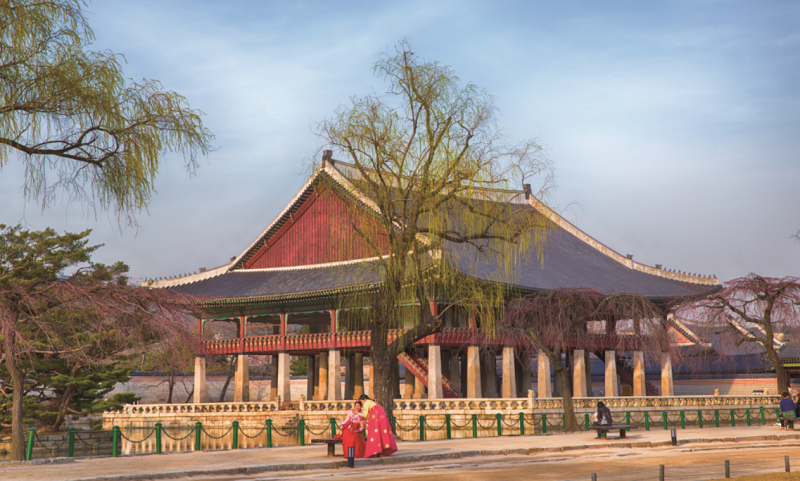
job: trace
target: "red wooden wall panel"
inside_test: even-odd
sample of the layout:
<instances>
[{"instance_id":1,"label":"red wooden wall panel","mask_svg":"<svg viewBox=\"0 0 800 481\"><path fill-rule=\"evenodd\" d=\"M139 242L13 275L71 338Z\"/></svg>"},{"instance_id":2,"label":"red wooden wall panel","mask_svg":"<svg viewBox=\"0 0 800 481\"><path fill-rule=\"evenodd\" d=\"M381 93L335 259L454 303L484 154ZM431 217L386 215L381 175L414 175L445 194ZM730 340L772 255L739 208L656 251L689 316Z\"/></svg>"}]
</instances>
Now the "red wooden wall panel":
<instances>
[{"instance_id":1,"label":"red wooden wall panel","mask_svg":"<svg viewBox=\"0 0 800 481\"><path fill-rule=\"evenodd\" d=\"M344 261L372 257L377 255L353 228L354 222L360 229L369 228L374 232L373 242L380 247L381 254L388 252L386 235L378 235L379 230L375 221L367 214L352 205L348 205L336 192L328 188L311 194L293 215L293 220L289 220L270 238L267 246L263 245L245 264L246 269L286 267Z\"/></svg>"}]
</instances>

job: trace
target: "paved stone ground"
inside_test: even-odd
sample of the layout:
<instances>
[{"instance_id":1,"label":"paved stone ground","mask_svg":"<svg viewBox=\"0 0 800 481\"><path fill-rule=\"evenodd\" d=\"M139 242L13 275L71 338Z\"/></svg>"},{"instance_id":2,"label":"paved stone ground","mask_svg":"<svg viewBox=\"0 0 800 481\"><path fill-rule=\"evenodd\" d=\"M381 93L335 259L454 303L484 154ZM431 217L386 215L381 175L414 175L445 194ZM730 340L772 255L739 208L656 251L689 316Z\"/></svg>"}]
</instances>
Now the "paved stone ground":
<instances>
[{"instance_id":1,"label":"paved stone ground","mask_svg":"<svg viewBox=\"0 0 800 481\"><path fill-rule=\"evenodd\" d=\"M210 451L140 456L89 458L44 464L16 463L0 463L0 480L108 480L119 481L191 477L196 480L285 479L320 477L359 479L363 476L380 479L401 478L422 479L561 479L578 478L596 472L601 475L657 468L658 464L681 466L720 464L725 458L737 463L768 459L779 467L784 455L800 454L800 434L785 432L774 426L728 428L678 430L680 447L670 446L669 431L634 431L625 439L596 440L593 433L520 436L399 443L400 452L388 458L357 460L355 470L346 469L343 458L327 458L325 446L256 448L233 451ZM710 479L710 477L692 477L682 479ZM800 470L800 458L795 462Z\"/></svg>"}]
</instances>

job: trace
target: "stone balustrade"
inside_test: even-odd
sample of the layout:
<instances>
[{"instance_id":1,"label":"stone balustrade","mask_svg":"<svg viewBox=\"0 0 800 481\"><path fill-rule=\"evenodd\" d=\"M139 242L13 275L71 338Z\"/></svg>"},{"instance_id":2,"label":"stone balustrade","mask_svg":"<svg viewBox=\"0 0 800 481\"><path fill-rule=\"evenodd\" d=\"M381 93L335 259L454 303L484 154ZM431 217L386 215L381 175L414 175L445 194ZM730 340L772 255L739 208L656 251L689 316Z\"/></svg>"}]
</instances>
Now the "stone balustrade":
<instances>
[{"instance_id":1,"label":"stone balustrade","mask_svg":"<svg viewBox=\"0 0 800 481\"><path fill-rule=\"evenodd\" d=\"M214 403L192 404L160 404L138 405L125 405L119 410L106 412L116 414L144 415L175 414L198 414L221 413L257 413L274 412L279 410L279 402L239 402L237 403Z\"/></svg>"},{"instance_id":2,"label":"stone balustrade","mask_svg":"<svg viewBox=\"0 0 800 481\"><path fill-rule=\"evenodd\" d=\"M781 396L748 395L742 396L726 396L617 397L609 398L593 397L573 398L574 409L579 412L586 412L595 410L598 401L602 401L612 410L624 410L628 411L705 409L773 407L779 403ZM465 399L461 398L433 399L396 399L395 404L395 415L410 414L443 414L447 412L491 413L546 412L563 412L563 398L535 398L531 396L527 398L516 398L512 399L496 398ZM343 400L339 401L312 401L300 400L300 413L334 413L351 409L354 401Z\"/></svg>"}]
</instances>

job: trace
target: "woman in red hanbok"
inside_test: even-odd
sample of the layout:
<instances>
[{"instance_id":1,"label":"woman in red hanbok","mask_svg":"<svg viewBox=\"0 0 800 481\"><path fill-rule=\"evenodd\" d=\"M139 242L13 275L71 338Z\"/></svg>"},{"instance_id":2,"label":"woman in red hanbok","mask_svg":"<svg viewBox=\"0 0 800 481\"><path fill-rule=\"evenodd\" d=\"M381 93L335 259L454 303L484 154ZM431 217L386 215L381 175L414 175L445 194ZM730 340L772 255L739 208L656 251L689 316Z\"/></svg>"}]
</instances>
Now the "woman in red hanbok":
<instances>
[{"instance_id":1,"label":"woman in red hanbok","mask_svg":"<svg viewBox=\"0 0 800 481\"><path fill-rule=\"evenodd\" d=\"M363 431L365 423L364 417L362 415L362 401L356 401L353 408L344 421L340 426L342 430L342 442L344 457L348 458L348 447L354 447L354 458L364 458L366 443L363 435Z\"/></svg>"},{"instance_id":2,"label":"woman in red hanbok","mask_svg":"<svg viewBox=\"0 0 800 481\"><path fill-rule=\"evenodd\" d=\"M365 395L361 395L360 399L363 403L363 411L368 421L367 428L367 435L365 457L372 457L387 456L397 451L397 447L392 429L385 412L383 408Z\"/></svg>"}]
</instances>

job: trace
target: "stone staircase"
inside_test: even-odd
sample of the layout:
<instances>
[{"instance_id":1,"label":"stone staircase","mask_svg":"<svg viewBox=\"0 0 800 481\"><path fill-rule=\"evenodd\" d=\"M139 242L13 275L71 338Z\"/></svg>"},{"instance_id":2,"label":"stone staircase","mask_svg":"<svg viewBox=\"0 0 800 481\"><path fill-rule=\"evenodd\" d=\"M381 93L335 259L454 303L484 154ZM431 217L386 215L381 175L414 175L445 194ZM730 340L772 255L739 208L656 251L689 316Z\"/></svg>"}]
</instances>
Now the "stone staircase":
<instances>
[{"instance_id":1,"label":"stone staircase","mask_svg":"<svg viewBox=\"0 0 800 481\"><path fill-rule=\"evenodd\" d=\"M403 353L398 356L398 360L409 370L413 373L416 378L426 387L428 387L428 375L427 375L429 367L427 359L406 353ZM459 398L459 392L450 382L445 376L442 376L442 382L443 394L445 398Z\"/></svg>"}]
</instances>

